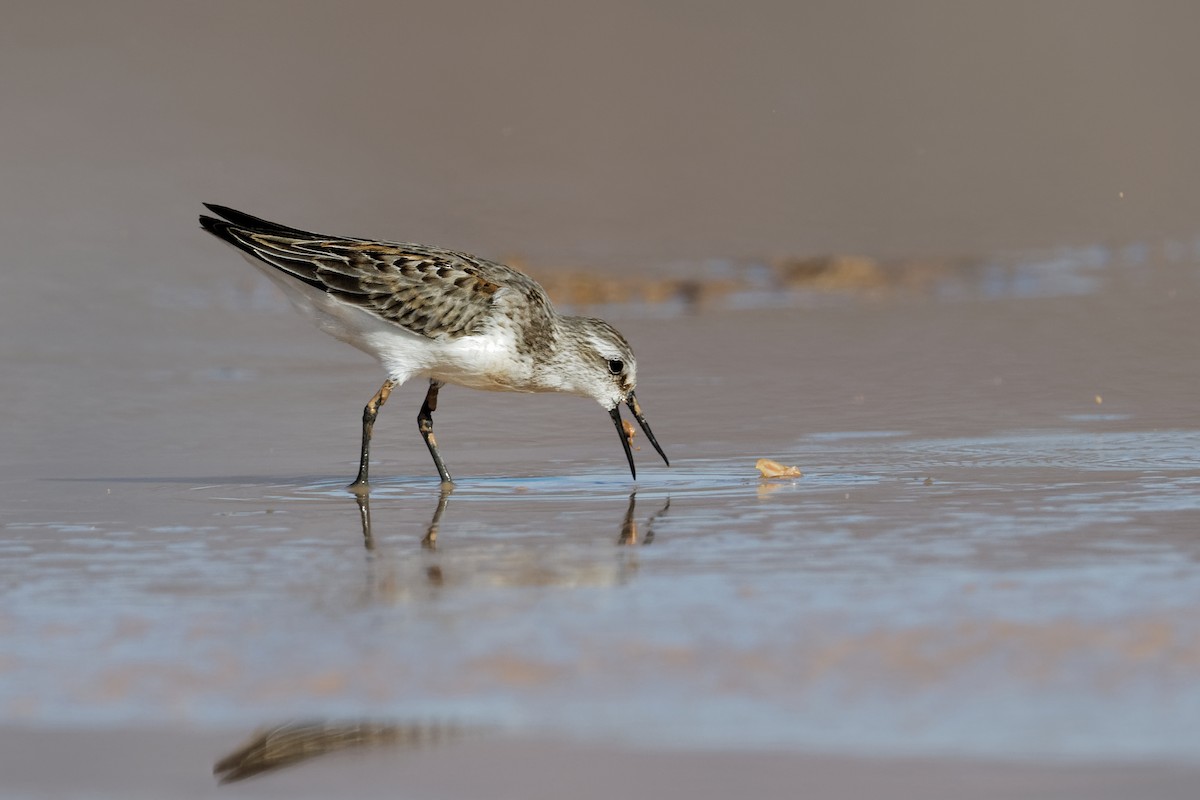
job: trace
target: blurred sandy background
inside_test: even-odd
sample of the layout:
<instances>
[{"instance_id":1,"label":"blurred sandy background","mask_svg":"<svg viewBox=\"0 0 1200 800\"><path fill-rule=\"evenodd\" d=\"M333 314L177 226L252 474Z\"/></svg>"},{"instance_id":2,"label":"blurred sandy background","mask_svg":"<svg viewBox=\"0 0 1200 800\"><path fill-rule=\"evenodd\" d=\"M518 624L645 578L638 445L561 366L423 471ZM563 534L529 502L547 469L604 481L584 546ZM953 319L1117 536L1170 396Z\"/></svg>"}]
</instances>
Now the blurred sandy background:
<instances>
[{"instance_id":1,"label":"blurred sandy background","mask_svg":"<svg viewBox=\"0 0 1200 800\"><path fill-rule=\"evenodd\" d=\"M1190 234L1197 228L1200 108L1193 98L1200 57L1194 45L1200 10L1189 2L622 3L142 2L116 0L104 4L7 2L0 37L0 97L3 101L0 227L12 273L55 267L59 275L96 280L96 261L145 277L211 245L189 228L199 200L215 201L335 232L385 235L531 259L625 267L718 256L862 252L872 255L942 255Z\"/></svg>"}]
</instances>

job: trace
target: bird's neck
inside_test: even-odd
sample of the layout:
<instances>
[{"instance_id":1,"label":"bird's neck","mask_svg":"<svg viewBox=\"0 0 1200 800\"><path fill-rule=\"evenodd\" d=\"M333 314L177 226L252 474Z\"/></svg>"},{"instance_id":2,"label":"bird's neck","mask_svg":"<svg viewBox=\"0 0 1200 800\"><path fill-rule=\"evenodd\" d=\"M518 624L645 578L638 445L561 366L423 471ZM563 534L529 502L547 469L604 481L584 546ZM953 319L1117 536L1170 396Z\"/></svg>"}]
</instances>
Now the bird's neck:
<instances>
[{"instance_id":1,"label":"bird's neck","mask_svg":"<svg viewBox=\"0 0 1200 800\"><path fill-rule=\"evenodd\" d=\"M549 338L550 346L546 352L534 354L532 361L533 382L537 387L537 391L558 392L587 396L580 383L581 371L580 360L587 347L588 337L586 332L587 318L574 316L559 316L554 320L552 334Z\"/></svg>"}]
</instances>

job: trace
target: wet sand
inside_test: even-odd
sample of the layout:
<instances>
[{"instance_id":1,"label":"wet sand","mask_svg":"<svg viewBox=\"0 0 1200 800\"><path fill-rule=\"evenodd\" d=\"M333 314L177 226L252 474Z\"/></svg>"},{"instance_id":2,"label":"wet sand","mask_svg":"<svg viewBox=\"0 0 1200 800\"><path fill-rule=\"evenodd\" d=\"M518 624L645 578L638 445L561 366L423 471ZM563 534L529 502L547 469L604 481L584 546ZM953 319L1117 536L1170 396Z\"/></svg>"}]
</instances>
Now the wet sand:
<instances>
[{"instance_id":1,"label":"wet sand","mask_svg":"<svg viewBox=\"0 0 1200 800\"><path fill-rule=\"evenodd\" d=\"M254 729L298 719L418 721L500 732L446 748L480 765L554 755L544 776L586 774L615 759L647 787L715 750L736 774L778 789L827 775L832 797L871 774L937 794L965 781L1067 795L1136 784L1171 797L1174 775L1193 780L1199 651L1195 616L1200 433L1190 426L1196 267L1189 264L1131 290L1126 264L1113 264L1094 293L1068 297L836 299L806 310L716 310L661 319L613 308L647 364L639 394L674 463L667 470L642 447L635 493L606 419L587 401L446 391L438 422L443 451L461 483L443 499L409 415L421 392L401 391L382 418L371 504L363 510L343 488L354 468L358 404L374 379L370 364L353 364L285 308L175 311L175 324L194 325L219 346L179 368L140 363L94 388L109 411L105 425L70 424L49 447L73 446L70 468L5 467L3 670L0 695L12 740L46 736L86 755L98 740L73 728L118 732L148 725L174 727L156 746L204 740L171 759L206 771ZM332 757L295 770L378 792L370 776L444 769L443 755ZM753 469L760 455L802 467L803 479L763 482ZM235 319L253 329L253 349L222 351L221 339L238 340ZM296 786L284 770L255 780L256 792ZM1112 328L1112 306L1156 324ZM45 365L17 366L34 383ZM516 797L535 779L517 771ZM272 397L287 405L279 414L261 408ZM578 742L545 751L541 740Z\"/></svg>"},{"instance_id":2,"label":"wet sand","mask_svg":"<svg viewBox=\"0 0 1200 800\"><path fill-rule=\"evenodd\" d=\"M881 796L900 798L1070 798L1112 800L1131 797L1191 798L1198 776L1196 768L1172 764L1041 764L963 759L865 759L772 752L688 752L598 744L584 745L558 740L497 738L402 752L385 749L326 756L298 768L235 784L217 785L205 762L223 752L238 736L164 729L57 733L0 730L0 765L4 770L6 791L21 796L318 798L342 795L350 786L359 797L494 798L501 800L549 800L567 795L585 800L619 795L681 797L717 800L741 794L769 800L805 795L826 798ZM54 763L47 766L47 750L54 752Z\"/></svg>"},{"instance_id":3,"label":"wet sand","mask_svg":"<svg viewBox=\"0 0 1200 800\"><path fill-rule=\"evenodd\" d=\"M1063 4L956 15L937 3L877 7L868 27L849 10L765 5L763 14L627 12L582 31L579 16L527 6L485 29L441 10L382 12L392 28L325 10L229 23L220 3L172 15L130 1L56 21L32 6L14 11L0 36L0 86L7 108L0 222L7 290L0 294L0 593L0 793L24 796L394 795L437 796L839 796L1187 796L1199 767L1200 437L1195 410L1200 359L1200 203L1195 203L1194 11ZM641 439L634 485L608 420L590 400L443 390L437 436L459 486L443 496L414 424L422 388L400 389L379 417L369 509L343 490L355 470L361 408L383 377L367 358L310 328L253 270L194 227L200 199L226 202L300 226L422 240L520 260L574 310L610 318L639 352L639 398L673 464L666 469ZM299 720L339 730L341 751L221 787L211 770L256 731ZM344 726L463 732L415 749L357 746ZM451 39L462 59L435 79L393 65L432 64ZM522 48L541 24L565 82ZM753 468L761 456L801 468L802 479L762 481ZM349 60L311 60L330 40L356 46ZM613 62L606 35L629 38L629 60Z\"/></svg>"}]
</instances>

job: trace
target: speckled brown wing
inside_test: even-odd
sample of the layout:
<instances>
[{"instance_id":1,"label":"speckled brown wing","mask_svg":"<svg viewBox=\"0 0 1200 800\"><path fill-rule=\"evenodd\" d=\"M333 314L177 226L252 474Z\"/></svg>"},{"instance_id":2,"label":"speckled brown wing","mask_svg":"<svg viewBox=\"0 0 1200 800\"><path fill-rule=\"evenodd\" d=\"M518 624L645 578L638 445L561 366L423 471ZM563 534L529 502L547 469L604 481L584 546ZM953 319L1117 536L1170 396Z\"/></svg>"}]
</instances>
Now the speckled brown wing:
<instances>
[{"instance_id":1,"label":"speckled brown wing","mask_svg":"<svg viewBox=\"0 0 1200 800\"><path fill-rule=\"evenodd\" d=\"M297 239L281 236L249 232L243 233L255 256L344 301L360 307L411 332L431 338L441 337L456 338L481 331L492 313L496 294L501 287L494 269L482 269L479 263L459 254L413 245L333 239Z\"/></svg>"},{"instance_id":2,"label":"speckled brown wing","mask_svg":"<svg viewBox=\"0 0 1200 800\"><path fill-rule=\"evenodd\" d=\"M527 336L550 325L551 306L540 286L530 278L506 266L465 254L421 245L322 236L280 226L219 207L211 208L240 224L204 217L201 221L204 228L251 255L309 285L326 292L409 331L430 338L455 338L478 333L495 324L523 323L512 327Z\"/></svg>"}]
</instances>

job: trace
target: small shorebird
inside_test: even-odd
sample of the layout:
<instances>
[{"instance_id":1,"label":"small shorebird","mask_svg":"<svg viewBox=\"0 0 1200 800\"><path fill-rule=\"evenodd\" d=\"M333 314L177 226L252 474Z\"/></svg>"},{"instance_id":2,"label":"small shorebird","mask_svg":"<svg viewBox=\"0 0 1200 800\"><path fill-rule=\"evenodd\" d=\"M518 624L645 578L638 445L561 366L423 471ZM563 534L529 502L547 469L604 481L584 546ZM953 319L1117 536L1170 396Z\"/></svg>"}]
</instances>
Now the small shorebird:
<instances>
[{"instance_id":1,"label":"small shorebird","mask_svg":"<svg viewBox=\"0 0 1200 800\"><path fill-rule=\"evenodd\" d=\"M562 392L593 398L610 413L636 480L630 437L619 415L619 403L626 403L663 461L670 465L643 415L635 395L637 368L631 348L620 333L601 319L557 314L540 284L512 268L463 253L420 245L321 235L277 224L220 205L204 204L223 219L201 215L200 227L240 250L247 260L280 286L294 306L327 333L379 359L388 377L364 408L359 471L350 489L367 488L370 438L377 413L394 389L416 375L429 378L429 386L418 416L418 426L444 484L453 482L433 437L432 414L436 409L439 390L446 382L483 390L527 392Z\"/></svg>"}]
</instances>

